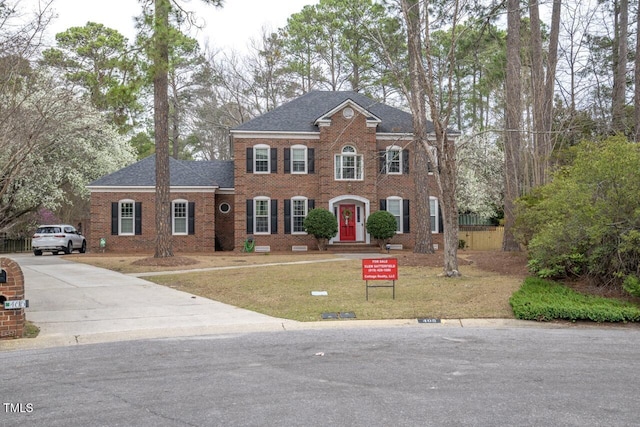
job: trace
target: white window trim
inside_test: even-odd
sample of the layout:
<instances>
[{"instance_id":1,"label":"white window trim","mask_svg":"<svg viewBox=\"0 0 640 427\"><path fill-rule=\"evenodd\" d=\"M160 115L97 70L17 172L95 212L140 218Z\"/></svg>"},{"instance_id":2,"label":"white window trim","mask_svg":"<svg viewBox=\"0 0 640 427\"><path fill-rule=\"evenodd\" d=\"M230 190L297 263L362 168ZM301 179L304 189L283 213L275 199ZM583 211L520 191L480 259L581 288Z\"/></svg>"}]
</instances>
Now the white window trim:
<instances>
[{"instance_id":1,"label":"white window trim","mask_svg":"<svg viewBox=\"0 0 640 427\"><path fill-rule=\"evenodd\" d=\"M134 200L130 199L123 199L118 202L118 235L127 236L135 236L135 222L136 214L135 209L136 205ZM122 232L122 204L132 204L132 214L131 221L132 223L131 232Z\"/></svg>"},{"instance_id":2,"label":"white window trim","mask_svg":"<svg viewBox=\"0 0 640 427\"><path fill-rule=\"evenodd\" d=\"M271 174L271 157L270 146L265 144L258 144L253 147L253 174ZM267 153L267 171L257 171L257 162L258 160L256 151L259 149L266 149Z\"/></svg>"},{"instance_id":3,"label":"white window trim","mask_svg":"<svg viewBox=\"0 0 640 427\"><path fill-rule=\"evenodd\" d=\"M171 208L172 230L172 235L188 235L189 227L189 204L187 200L181 199L177 199L172 201ZM176 220L175 213L175 208L176 204L185 204L185 232L176 232L175 221Z\"/></svg>"},{"instance_id":4,"label":"white window trim","mask_svg":"<svg viewBox=\"0 0 640 427\"><path fill-rule=\"evenodd\" d=\"M227 202L223 202L218 206L218 210L223 214L227 214L231 212L231 204ZM228 208L226 210L222 207L225 206Z\"/></svg>"},{"instance_id":5,"label":"white window trim","mask_svg":"<svg viewBox=\"0 0 640 427\"><path fill-rule=\"evenodd\" d=\"M296 235L304 235L309 234L305 231L294 231L294 218L295 220L294 211L294 201L304 201L304 217L307 217L309 211L308 206L308 198L301 196L296 196L291 199L291 234Z\"/></svg>"},{"instance_id":6,"label":"white window trim","mask_svg":"<svg viewBox=\"0 0 640 427\"><path fill-rule=\"evenodd\" d=\"M308 174L308 147L304 145L294 145L290 147L290 168L291 174ZM293 154L294 150L304 150L304 171L294 171L294 156Z\"/></svg>"},{"instance_id":7,"label":"white window trim","mask_svg":"<svg viewBox=\"0 0 640 427\"><path fill-rule=\"evenodd\" d=\"M386 199L387 207L387 211L391 213L389 210L390 201L397 201L399 205L399 214L398 229L396 230L396 234L403 234L404 227L403 220L404 215L403 208L403 201L402 197L396 196L391 196Z\"/></svg>"},{"instance_id":8,"label":"white window trim","mask_svg":"<svg viewBox=\"0 0 640 427\"><path fill-rule=\"evenodd\" d=\"M253 198L253 227L254 235L271 235L271 199L268 197L261 196ZM267 231L263 231L257 232L257 221L258 217L257 212L257 201L267 201Z\"/></svg>"},{"instance_id":9,"label":"white window trim","mask_svg":"<svg viewBox=\"0 0 640 427\"><path fill-rule=\"evenodd\" d=\"M429 199L430 203L430 213L431 217L435 217L435 221L430 221L431 223L432 229L432 233L440 233L439 226L438 216L439 210L439 201L436 197L432 196L431 195ZM435 202L434 203L433 208L435 209L431 209L431 201Z\"/></svg>"},{"instance_id":10,"label":"white window trim","mask_svg":"<svg viewBox=\"0 0 640 427\"><path fill-rule=\"evenodd\" d=\"M364 160L362 154L358 154L358 153L355 147L351 145L347 145L343 147L342 151L334 156L334 180L339 181L364 181ZM343 166L343 157L354 157L354 174L357 176L354 178L343 178L344 173ZM354 152L352 153L347 153L346 154L344 150L348 147L353 148ZM340 167L340 178L337 177L337 168L338 164ZM358 176L358 161L359 159L360 166L359 170L360 172L360 176Z\"/></svg>"},{"instance_id":11,"label":"white window trim","mask_svg":"<svg viewBox=\"0 0 640 427\"><path fill-rule=\"evenodd\" d=\"M392 175L403 175L403 169L404 165L403 160L403 153L404 151L401 146L394 145L386 147L385 155L385 173ZM390 157L390 152L398 150L398 161L399 163L398 172L389 172L389 166L391 162Z\"/></svg>"}]
</instances>

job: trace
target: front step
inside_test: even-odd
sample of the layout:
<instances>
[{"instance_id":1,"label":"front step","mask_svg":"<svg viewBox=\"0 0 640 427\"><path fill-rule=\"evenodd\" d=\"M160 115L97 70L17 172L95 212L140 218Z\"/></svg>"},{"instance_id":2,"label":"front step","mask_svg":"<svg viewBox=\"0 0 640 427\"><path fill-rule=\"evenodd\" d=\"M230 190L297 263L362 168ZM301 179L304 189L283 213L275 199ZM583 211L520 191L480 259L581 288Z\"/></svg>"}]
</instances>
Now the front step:
<instances>
[{"instance_id":1,"label":"front step","mask_svg":"<svg viewBox=\"0 0 640 427\"><path fill-rule=\"evenodd\" d=\"M381 253L379 246L377 244L357 243L346 243L337 242L327 245L327 250L338 253Z\"/></svg>"}]
</instances>

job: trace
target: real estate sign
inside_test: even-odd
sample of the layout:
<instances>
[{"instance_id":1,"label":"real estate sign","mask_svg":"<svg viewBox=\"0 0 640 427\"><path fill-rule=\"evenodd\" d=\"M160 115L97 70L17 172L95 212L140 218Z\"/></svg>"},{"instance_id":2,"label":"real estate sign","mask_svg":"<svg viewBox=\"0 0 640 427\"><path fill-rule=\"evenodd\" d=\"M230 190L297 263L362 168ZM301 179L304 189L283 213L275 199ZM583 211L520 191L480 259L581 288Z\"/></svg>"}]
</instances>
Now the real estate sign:
<instances>
[{"instance_id":1,"label":"real estate sign","mask_svg":"<svg viewBox=\"0 0 640 427\"><path fill-rule=\"evenodd\" d=\"M398 280L398 267L396 258L382 258L378 259L362 259L362 280Z\"/></svg>"}]
</instances>

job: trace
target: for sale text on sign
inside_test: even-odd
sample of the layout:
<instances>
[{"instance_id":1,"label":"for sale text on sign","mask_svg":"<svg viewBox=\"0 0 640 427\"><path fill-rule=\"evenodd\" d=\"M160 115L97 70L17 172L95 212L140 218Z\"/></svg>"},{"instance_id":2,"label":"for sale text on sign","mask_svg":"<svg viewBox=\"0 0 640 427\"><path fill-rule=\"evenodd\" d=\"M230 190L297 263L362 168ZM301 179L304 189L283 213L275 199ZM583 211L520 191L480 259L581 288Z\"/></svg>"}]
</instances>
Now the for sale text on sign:
<instances>
[{"instance_id":1,"label":"for sale text on sign","mask_svg":"<svg viewBox=\"0 0 640 427\"><path fill-rule=\"evenodd\" d=\"M398 280L398 272L397 259L393 258L383 258L379 259L362 259L362 280Z\"/></svg>"}]
</instances>

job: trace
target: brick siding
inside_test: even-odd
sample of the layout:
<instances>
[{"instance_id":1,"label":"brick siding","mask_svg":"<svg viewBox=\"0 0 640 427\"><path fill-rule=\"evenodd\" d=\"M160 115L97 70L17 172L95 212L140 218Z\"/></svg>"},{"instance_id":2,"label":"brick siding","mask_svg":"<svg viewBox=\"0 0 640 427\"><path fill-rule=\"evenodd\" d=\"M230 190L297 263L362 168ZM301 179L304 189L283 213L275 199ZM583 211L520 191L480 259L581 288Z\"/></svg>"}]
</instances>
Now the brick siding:
<instances>
[{"instance_id":1,"label":"brick siding","mask_svg":"<svg viewBox=\"0 0 640 427\"><path fill-rule=\"evenodd\" d=\"M236 249L242 248L245 240L251 234L247 232L246 213L246 201L258 197L266 197L278 201L277 234L263 234L253 235L257 246L270 246L272 251L291 250L292 245L308 245L310 249L317 247L313 236L285 234L284 214L283 205L285 200L298 196L302 196L315 200L315 207L329 209L330 200L342 196L352 195L367 199L370 204L370 214L379 209L379 200L394 196L409 200L410 206L414 206L414 182L411 174L393 175L380 173L380 161L379 152L392 145L407 146L411 139L400 141L377 140L376 127L367 127L366 118L358 113L351 119L344 119L342 111L338 111L331 118L331 126L320 126L320 139L267 139L251 137L234 137L234 151L236 164L235 175L235 243ZM352 145L359 155L363 155L364 180L335 181L335 155L340 153L345 145ZM265 144L277 150L277 173L266 174L246 172L246 149L259 144ZM284 149L295 145L305 145L309 148L314 148L315 158L315 173L305 174L284 173ZM395 244L401 244L406 248L412 248L415 244L415 235L411 233L398 233L391 242ZM410 215L410 229L415 230L417 220L414 215ZM441 236L434 235L434 243L441 242Z\"/></svg>"},{"instance_id":2,"label":"brick siding","mask_svg":"<svg viewBox=\"0 0 640 427\"><path fill-rule=\"evenodd\" d=\"M153 252L155 248L156 235L155 230L155 195L154 191L140 192L126 191L128 192L91 192L91 229L87 246L90 251L101 251L99 244L101 238L105 238L107 243L104 251L113 252ZM170 197L171 201L180 199L195 203L195 235L173 235L173 246L174 252L213 252L215 248L215 222L216 212L215 197L214 193L182 192L171 192ZM142 231L141 235L125 236L111 234L111 203L126 199L142 203Z\"/></svg>"}]
</instances>

